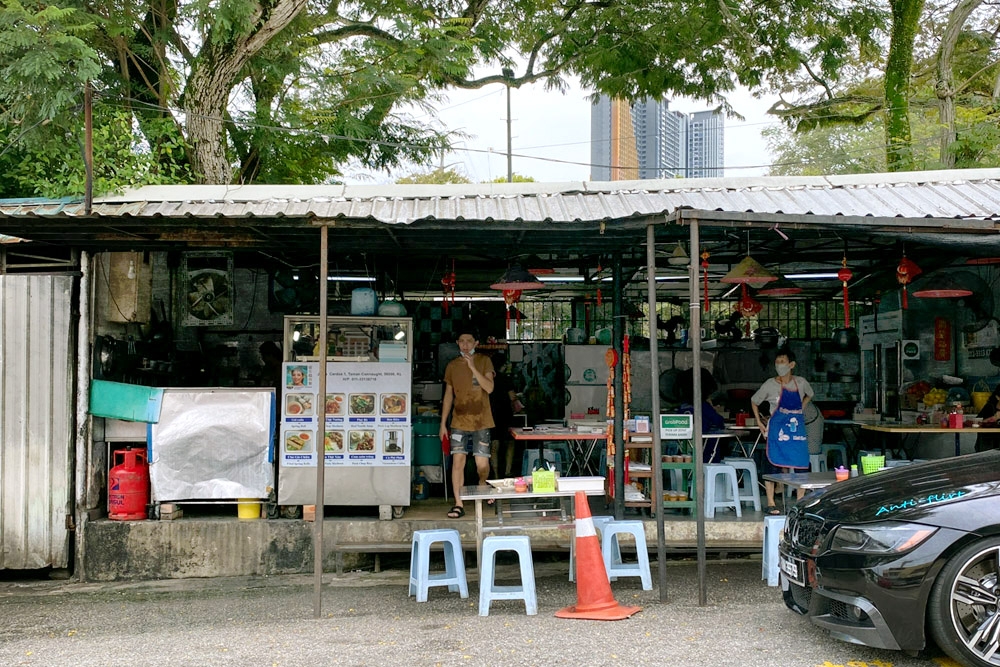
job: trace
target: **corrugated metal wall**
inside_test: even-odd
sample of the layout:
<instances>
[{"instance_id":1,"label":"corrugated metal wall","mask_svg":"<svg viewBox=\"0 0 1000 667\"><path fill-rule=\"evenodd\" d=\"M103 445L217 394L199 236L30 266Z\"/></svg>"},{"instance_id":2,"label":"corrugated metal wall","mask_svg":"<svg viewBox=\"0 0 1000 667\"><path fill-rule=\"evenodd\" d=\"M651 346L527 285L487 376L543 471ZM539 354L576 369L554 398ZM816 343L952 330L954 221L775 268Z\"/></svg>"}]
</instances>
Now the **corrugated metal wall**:
<instances>
[{"instance_id":1,"label":"corrugated metal wall","mask_svg":"<svg viewBox=\"0 0 1000 667\"><path fill-rule=\"evenodd\" d=\"M49 566L60 568L67 567L70 553L66 517L72 513L73 447L73 321L71 315L73 277L46 275L0 275L0 569L34 569Z\"/></svg>"}]
</instances>

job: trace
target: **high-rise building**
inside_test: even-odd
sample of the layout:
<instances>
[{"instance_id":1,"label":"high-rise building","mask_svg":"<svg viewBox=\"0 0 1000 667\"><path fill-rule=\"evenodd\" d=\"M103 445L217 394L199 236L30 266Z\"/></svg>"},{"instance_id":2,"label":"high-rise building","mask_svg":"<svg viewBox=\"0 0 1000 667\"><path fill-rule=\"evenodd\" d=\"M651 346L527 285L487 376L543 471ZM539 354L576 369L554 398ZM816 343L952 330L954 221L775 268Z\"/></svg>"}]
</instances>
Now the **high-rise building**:
<instances>
[{"instance_id":1,"label":"high-rise building","mask_svg":"<svg viewBox=\"0 0 1000 667\"><path fill-rule=\"evenodd\" d=\"M592 180L599 181L634 180L638 177L638 160L636 150L636 142L631 110L627 102L602 95L592 109L591 146Z\"/></svg>"},{"instance_id":2,"label":"high-rise building","mask_svg":"<svg viewBox=\"0 0 1000 667\"><path fill-rule=\"evenodd\" d=\"M687 164L687 176L693 178L710 178L723 176L724 158L724 117L717 111L701 111L690 114L688 125Z\"/></svg>"},{"instance_id":3,"label":"high-rise building","mask_svg":"<svg viewBox=\"0 0 1000 667\"><path fill-rule=\"evenodd\" d=\"M591 147L592 179L597 181L692 177L721 177L724 173L724 117L718 111L706 111L687 114L669 109L669 100L659 101L647 98L632 105L602 95L592 108Z\"/></svg>"}]
</instances>

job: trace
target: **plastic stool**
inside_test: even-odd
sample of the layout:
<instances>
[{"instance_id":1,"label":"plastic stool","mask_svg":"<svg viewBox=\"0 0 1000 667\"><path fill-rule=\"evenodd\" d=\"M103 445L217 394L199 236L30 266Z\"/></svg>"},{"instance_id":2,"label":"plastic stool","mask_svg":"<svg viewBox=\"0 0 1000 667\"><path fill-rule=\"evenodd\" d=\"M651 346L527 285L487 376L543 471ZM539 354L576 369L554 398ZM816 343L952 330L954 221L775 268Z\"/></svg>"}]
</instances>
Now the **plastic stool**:
<instances>
[{"instance_id":1,"label":"plastic stool","mask_svg":"<svg viewBox=\"0 0 1000 667\"><path fill-rule=\"evenodd\" d=\"M705 514L706 518L714 518L716 508L734 508L737 517L742 517L741 506L739 500L739 489L736 471L731 465L721 464L704 464L705 485L704 496ZM718 480L720 488L715 487Z\"/></svg>"},{"instance_id":2,"label":"plastic stool","mask_svg":"<svg viewBox=\"0 0 1000 667\"><path fill-rule=\"evenodd\" d=\"M464 555L458 530L454 529L431 529L414 531L411 544L411 558L408 596L416 595L417 602L426 602L428 598L428 589L433 586L447 586L450 592L459 592L462 599L469 597L464 561ZM429 570L431 545L439 542L443 543L445 572L431 574Z\"/></svg>"},{"instance_id":3,"label":"plastic stool","mask_svg":"<svg viewBox=\"0 0 1000 667\"><path fill-rule=\"evenodd\" d=\"M835 452L839 454L837 461L831 464L827 464L828 469L832 469L841 466L848 467L848 458L847 449L845 445L841 443L835 444L821 444L821 454L825 463L828 459L829 452Z\"/></svg>"},{"instance_id":4,"label":"plastic stool","mask_svg":"<svg viewBox=\"0 0 1000 667\"><path fill-rule=\"evenodd\" d=\"M605 566L610 581L615 581L618 577L631 576L640 577L643 590L652 590L652 586L648 553L645 532L644 522L637 520L611 521L606 524L602 537L602 553ZM637 556L637 562L627 563L622 562L619 549L618 534L631 534L635 541ZM615 557L615 551L618 551L617 561Z\"/></svg>"},{"instance_id":5,"label":"plastic stool","mask_svg":"<svg viewBox=\"0 0 1000 667\"><path fill-rule=\"evenodd\" d=\"M599 539L603 540L604 528L610 521L614 521L614 516L606 515L592 516L593 523L598 534ZM569 582L575 581L576 558L575 557L575 535L570 544ZM621 562L621 554L616 541L614 551L615 562Z\"/></svg>"},{"instance_id":6,"label":"plastic stool","mask_svg":"<svg viewBox=\"0 0 1000 667\"><path fill-rule=\"evenodd\" d=\"M481 569L480 573L479 616L488 616L491 601L501 599L524 599L527 615L537 615L537 604L533 566L529 537L525 535L502 535L500 536L488 536L483 541ZM521 582L520 586L498 586L494 584L496 554L500 551L515 551L519 558Z\"/></svg>"},{"instance_id":7,"label":"plastic stool","mask_svg":"<svg viewBox=\"0 0 1000 667\"><path fill-rule=\"evenodd\" d=\"M741 504L744 502L748 502L752 503L754 511L761 511L761 504L757 473L757 468L756 464L752 459L736 457L728 457L723 460L724 464L729 465L738 471L743 471L743 475L738 477L738 489L739 493L738 498Z\"/></svg>"},{"instance_id":8,"label":"plastic stool","mask_svg":"<svg viewBox=\"0 0 1000 667\"><path fill-rule=\"evenodd\" d=\"M779 582L779 567L778 562L779 554L778 550L781 532L787 519L784 515L766 515L764 519L764 532L762 562L762 579L766 579L768 586L777 586Z\"/></svg>"}]
</instances>

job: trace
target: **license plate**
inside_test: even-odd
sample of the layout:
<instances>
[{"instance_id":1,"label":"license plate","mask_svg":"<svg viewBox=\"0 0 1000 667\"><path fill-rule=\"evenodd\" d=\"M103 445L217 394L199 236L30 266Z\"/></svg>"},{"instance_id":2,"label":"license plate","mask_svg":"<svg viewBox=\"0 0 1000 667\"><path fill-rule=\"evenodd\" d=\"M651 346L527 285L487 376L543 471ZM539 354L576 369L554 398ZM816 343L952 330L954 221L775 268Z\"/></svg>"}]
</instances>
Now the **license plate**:
<instances>
[{"instance_id":1,"label":"license plate","mask_svg":"<svg viewBox=\"0 0 1000 667\"><path fill-rule=\"evenodd\" d=\"M804 583L801 571L801 562L783 553L779 554L779 568L785 575L789 579L793 582L801 585Z\"/></svg>"}]
</instances>

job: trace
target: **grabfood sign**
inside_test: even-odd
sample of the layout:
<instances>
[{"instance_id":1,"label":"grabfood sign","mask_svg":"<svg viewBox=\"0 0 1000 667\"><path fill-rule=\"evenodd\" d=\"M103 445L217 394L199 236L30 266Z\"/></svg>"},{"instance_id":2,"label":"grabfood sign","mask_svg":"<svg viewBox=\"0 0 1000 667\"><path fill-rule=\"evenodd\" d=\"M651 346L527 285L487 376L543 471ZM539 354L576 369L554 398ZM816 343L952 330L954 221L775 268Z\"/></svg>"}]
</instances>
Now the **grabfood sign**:
<instances>
[{"instance_id":1,"label":"grabfood sign","mask_svg":"<svg viewBox=\"0 0 1000 667\"><path fill-rule=\"evenodd\" d=\"M660 415L660 435L661 439L689 439L693 437L693 416L685 414L678 414L674 415Z\"/></svg>"}]
</instances>

